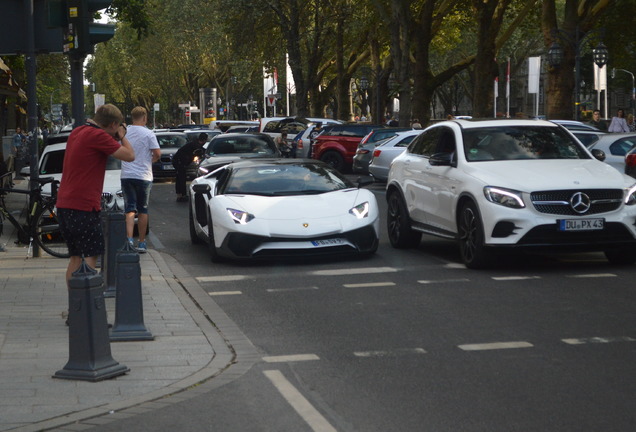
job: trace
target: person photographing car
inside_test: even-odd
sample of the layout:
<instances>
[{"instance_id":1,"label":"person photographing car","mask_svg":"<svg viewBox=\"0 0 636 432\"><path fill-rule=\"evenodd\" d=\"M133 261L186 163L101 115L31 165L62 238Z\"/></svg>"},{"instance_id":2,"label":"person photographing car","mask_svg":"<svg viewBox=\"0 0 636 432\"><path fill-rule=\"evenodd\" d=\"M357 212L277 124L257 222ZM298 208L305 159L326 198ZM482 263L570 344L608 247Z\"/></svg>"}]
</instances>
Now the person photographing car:
<instances>
[{"instance_id":1,"label":"person photographing car","mask_svg":"<svg viewBox=\"0 0 636 432\"><path fill-rule=\"evenodd\" d=\"M101 223L100 210L103 186L108 156L128 162L135 160L135 153L130 143L126 138L126 127L123 123L124 118L120 110L112 104L105 104L96 109L95 116L87 121L85 125L75 128L68 138L64 159L62 177L57 196L57 205L60 228L71 255L66 273L67 284L73 272L79 268L83 257L89 266L96 268L97 258L104 253L104 238Z\"/></svg>"},{"instance_id":2,"label":"person photographing car","mask_svg":"<svg viewBox=\"0 0 636 432\"><path fill-rule=\"evenodd\" d=\"M201 155L203 152L203 146L206 142L208 137L206 133L200 133L195 141L188 142L177 151L173 156L172 162L176 172L175 188L178 202L188 202L186 187L187 167L193 162L195 156Z\"/></svg>"}]
</instances>

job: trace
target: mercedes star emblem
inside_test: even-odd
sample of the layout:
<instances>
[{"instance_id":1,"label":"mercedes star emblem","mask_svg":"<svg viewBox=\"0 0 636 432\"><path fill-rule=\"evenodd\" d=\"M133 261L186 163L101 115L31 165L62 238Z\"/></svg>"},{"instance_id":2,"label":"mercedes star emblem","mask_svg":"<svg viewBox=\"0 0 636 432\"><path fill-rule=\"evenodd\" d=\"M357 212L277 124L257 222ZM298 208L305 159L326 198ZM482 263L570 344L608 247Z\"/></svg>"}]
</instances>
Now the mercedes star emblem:
<instances>
[{"instance_id":1,"label":"mercedes star emblem","mask_svg":"<svg viewBox=\"0 0 636 432\"><path fill-rule=\"evenodd\" d=\"M591 201L588 195L582 192L578 192L573 194L569 202L571 207L576 213L581 214L586 213L590 209L591 205Z\"/></svg>"}]
</instances>

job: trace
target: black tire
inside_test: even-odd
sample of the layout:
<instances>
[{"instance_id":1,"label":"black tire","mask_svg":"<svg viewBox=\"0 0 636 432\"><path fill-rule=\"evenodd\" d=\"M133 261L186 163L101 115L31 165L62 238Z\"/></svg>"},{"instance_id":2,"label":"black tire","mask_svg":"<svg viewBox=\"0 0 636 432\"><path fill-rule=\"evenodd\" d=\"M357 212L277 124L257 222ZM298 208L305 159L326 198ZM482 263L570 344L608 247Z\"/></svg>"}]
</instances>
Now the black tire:
<instances>
[{"instance_id":1,"label":"black tire","mask_svg":"<svg viewBox=\"0 0 636 432\"><path fill-rule=\"evenodd\" d=\"M615 249L607 250L604 253L609 262L613 265L618 265L622 266L633 265L636 261L636 250L633 248L623 248L619 249Z\"/></svg>"},{"instance_id":2,"label":"black tire","mask_svg":"<svg viewBox=\"0 0 636 432\"><path fill-rule=\"evenodd\" d=\"M331 166L333 168L341 172L343 171L344 167L344 159L341 154L336 151L331 150L326 152L321 155L320 160Z\"/></svg>"},{"instance_id":3,"label":"black tire","mask_svg":"<svg viewBox=\"0 0 636 432\"><path fill-rule=\"evenodd\" d=\"M388 200L387 223L388 234L391 245L395 248L410 248L419 245L421 238L421 233L412 230L410 221L406 206L400 194L394 191L390 193Z\"/></svg>"},{"instance_id":4,"label":"black tire","mask_svg":"<svg viewBox=\"0 0 636 432\"><path fill-rule=\"evenodd\" d=\"M68 258L70 255L67 244L60 231L58 218L55 208L51 205L46 205L36 214L34 230L32 234L35 241L42 250L55 257L62 258Z\"/></svg>"},{"instance_id":5,"label":"black tire","mask_svg":"<svg viewBox=\"0 0 636 432\"><path fill-rule=\"evenodd\" d=\"M189 230L191 242L193 244L202 244L204 243L198 236L196 232L194 224L194 220L192 210L192 208L189 204Z\"/></svg>"},{"instance_id":6,"label":"black tire","mask_svg":"<svg viewBox=\"0 0 636 432\"><path fill-rule=\"evenodd\" d=\"M462 206L459 215L458 232L459 230L459 245L461 257L463 262L467 268L476 269L481 269L489 267L492 263L492 252L488 250L484 243L484 231L480 216L475 203L469 201Z\"/></svg>"}]
</instances>

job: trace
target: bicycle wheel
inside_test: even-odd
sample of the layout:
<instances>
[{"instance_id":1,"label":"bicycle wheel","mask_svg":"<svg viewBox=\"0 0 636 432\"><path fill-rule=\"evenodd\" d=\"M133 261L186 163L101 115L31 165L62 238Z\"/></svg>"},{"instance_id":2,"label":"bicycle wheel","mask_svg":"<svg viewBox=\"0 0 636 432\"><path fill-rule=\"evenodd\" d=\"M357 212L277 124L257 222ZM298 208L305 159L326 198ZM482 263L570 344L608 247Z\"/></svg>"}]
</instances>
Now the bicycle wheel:
<instances>
[{"instance_id":1,"label":"bicycle wheel","mask_svg":"<svg viewBox=\"0 0 636 432\"><path fill-rule=\"evenodd\" d=\"M37 244L47 253L55 257L62 258L66 258L70 257L67 244L60 231L58 219L55 207L51 205L45 205L36 216L33 237Z\"/></svg>"}]
</instances>

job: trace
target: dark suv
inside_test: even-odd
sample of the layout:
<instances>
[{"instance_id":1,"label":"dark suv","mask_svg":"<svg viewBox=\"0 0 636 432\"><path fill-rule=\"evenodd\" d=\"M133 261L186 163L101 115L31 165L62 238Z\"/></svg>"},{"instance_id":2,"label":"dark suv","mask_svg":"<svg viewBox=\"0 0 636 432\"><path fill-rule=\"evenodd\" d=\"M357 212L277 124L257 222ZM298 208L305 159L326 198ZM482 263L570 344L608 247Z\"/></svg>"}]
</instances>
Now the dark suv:
<instances>
[{"instance_id":1,"label":"dark suv","mask_svg":"<svg viewBox=\"0 0 636 432\"><path fill-rule=\"evenodd\" d=\"M379 125L361 124L342 124L327 127L323 133L316 138L312 147L312 158L320 160L330 165L334 168L342 172L351 168L354 155L358 145L362 139L373 130L384 127Z\"/></svg>"}]
</instances>

